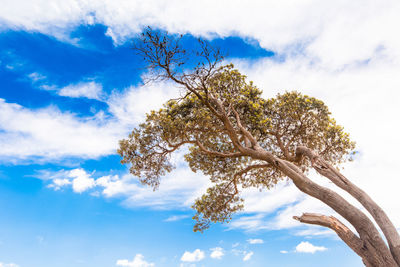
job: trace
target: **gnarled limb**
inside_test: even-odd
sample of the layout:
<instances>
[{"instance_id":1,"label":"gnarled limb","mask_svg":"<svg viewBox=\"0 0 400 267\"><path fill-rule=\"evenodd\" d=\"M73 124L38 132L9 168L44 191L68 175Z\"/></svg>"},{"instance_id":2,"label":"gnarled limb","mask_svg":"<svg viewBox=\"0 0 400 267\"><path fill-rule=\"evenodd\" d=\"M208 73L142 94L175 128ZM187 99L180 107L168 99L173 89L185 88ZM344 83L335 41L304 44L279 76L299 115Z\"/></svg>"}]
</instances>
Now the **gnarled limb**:
<instances>
[{"instance_id":1,"label":"gnarled limb","mask_svg":"<svg viewBox=\"0 0 400 267\"><path fill-rule=\"evenodd\" d=\"M363 249L363 243L361 239L357 236L345 225L339 220L333 216L328 216L319 214L311 213L303 213L300 217L296 216L293 216L293 219L303 223L317 225L326 227L331 229L336 232L339 237L356 253L363 258L364 263L368 266L372 266L366 258L369 255L365 255L365 251Z\"/></svg>"},{"instance_id":2,"label":"gnarled limb","mask_svg":"<svg viewBox=\"0 0 400 267\"><path fill-rule=\"evenodd\" d=\"M398 266L393 257L379 233L369 218L362 212L338 194L335 192L314 182L307 177L292 163L278 158L266 151L258 153L263 154L264 159L272 164L288 176L301 191L313 197L318 199L330 207L347 220L357 231L364 246L368 253L376 254L377 256L373 258L372 266L379 266L383 267L394 266L392 267Z\"/></svg>"},{"instance_id":3,"label":"gnarled limb","mask_svg":"<svg viewBox=\"0 0 400 267\"><path fill-rule=\"evenodd\" d=\"M297 159L303 155L309 158L315 170L322 175L326 177L336 185L346 191L360 202L372 216L382 231L386 238L391 252L398 265L400 266L400 236L395 227L381 207L374 201L370 198L368 194L354 184L328 163L316 153L307 147L299 146L296 150Z\"/></svg>"}]
</instances>

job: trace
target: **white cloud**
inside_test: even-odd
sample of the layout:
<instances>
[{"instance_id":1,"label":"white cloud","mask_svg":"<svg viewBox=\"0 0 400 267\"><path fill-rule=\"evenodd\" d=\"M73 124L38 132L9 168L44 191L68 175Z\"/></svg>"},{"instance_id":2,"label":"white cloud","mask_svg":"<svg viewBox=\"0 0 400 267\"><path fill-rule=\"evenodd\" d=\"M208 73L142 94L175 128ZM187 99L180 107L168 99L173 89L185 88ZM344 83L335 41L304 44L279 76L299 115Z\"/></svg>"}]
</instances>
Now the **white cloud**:
<instances>
[{"instance_id":1,"label":"white cloud","mask_svg":"<svg viewBox=\"0 0 400 267\"><path fill-rule=\"evenodd\" d=\"M27 2L6 0L4 7L0 12L4 27L16 28L43 32L76 43L67 35L75 25L99 23L108 27L107 34L118 44L139 32L143 25L150 25L164 28L171 32L190 33L195 35L212 36L216 34L223 37L234 34L255 39L264 47L281 53L300 50L311 57L333 65L342 65L367 59L379 49L398 55L399 36L395 35L399 21L400 3L395 0L385 1L385 4L373 1L366 2L359 0L350 2L343 0L328 3L315 0L311 1L282 2L253 0L249 2L235 1L219 1L217 6L213 0L199 1L169 1L149 0L145 5L138 1L117 1L105 2L97 0L68 2L59 0L53 1L51 5L43 0L35 0ZM203 14L207 14L207 20L203 19Z\"/></svg>"},{"instance_id":2,"label":"white cloud","mask_svg":"<svg viewBox=\"0 0 400 267\"><path fill-rule=\"evenodd\" d=\"M142 206L148 206L156 208L188 207L193 203L194 199L200 196L206 189L209 184L208 178L198 174L194 174L189 170L180 168L163 178L158 190L154 191L149 187L140 185L132 175L128 174L119 179L104 185L103 193L106 197L125 196L124 205L129 207Z\"/></svg>"},{"instance_id":3,"label":"white cloud","mask_svg":"<svg viewBox=\"0 0 400 267\"><path fill-rule=\"evenodd\" d=\"M275 217L269 221L269 226L273 229L280 229L296 227L305 224L302 224L292 218L295 215L300 215L305 212L319 212L328 215L335 214L333 210L332 210L317 199L307 196L300 201L291 205L287 206L277 213ZM315 227L315 229L320 229L319 227Z\"/></svg>"},{"instance_id":4,"label":"white cloud","mask_svg":"<svg viewBox=\"0 0 400 267\"><path fill-rule=\"evenodd\" d=\"M144 119L146 113L153 109L157 109L168 99L179 94L179 89L165 83L158 85L149 85L138 87L130 87L123 93L114 93L105 100L109 107L110 116L105 116L103 110L92 116L81 117L67 111L61 111L56 107L52 106L40 109L30 109L14 103L8 103L0 97L0 144L2 148L0 152L0 160L17 162L22 159L49 161L69 157L95 158L116 153L119 140L126 137L132 128Z\"/></svg>"},{"instance_id":5,"label":"white cloud","mask_svg":"<svg viewBox=\"0 0 400 267\"><path fill-rule=\"evenodd\" d=\"M289 252L285 250L281 250L280 253L285 254L287 254Z\"/></svg>"},{"instance_id":6,"label":"white cloud","mask_svg":"<svg viewBox=\"0 0 400 267\"><path fill-rule=\"evenodd\" d=\"M32 72L34 73L30 73L28 76L32 81L33 82L41 81L42 80L46 79L46 75L45 77L44 75L37 72Z\"/></svg>"},{"instance_id":7,"label":"white cloud","mask_svg":"<svg viewBox=\"0 0 400 267\"><path fill-rule=\"evenodd\" d=\"M197 249L192 252L186 251L185 251L181 258L181 261L186 262L196 262L200 261L205 258L205 253L199 249Z\"/></svg>"},{"instance_id":8,"label":"white cloud","mask_svg":"<svg viewBox=\"0 0 400 267\"><path fill-rule=\"evenodd\" d=\"M187 215L175 215L171 216L164 220L166 222L172 222L181 220L190 217Z\"/></svg>"},{"instance_id":9,"label":"white cloud","mask_svg":"<svg viewBox=\"0 0 400 267\"><path fill-rule=\"evenodd\" d=\"M179 95L179 89L174 84L165 82L159 83L150 83L140 87L129 87L123 93L115 92L106 100L109 106L109 111L123 124L132 126L142 122L145 118L145 114L151 110L155 110L158 109L168 100Z\"/></svg>"},{"instance_id":10,"label":"white cloud","mask_svg":"<svg viewBox=\"0 0 400 267\"><path fill-rule=\"evenodd\" d=\"M93 99L100 100L102 97L102 85L92 81L93 82L83 82L76 84L69 85L58 90L58 94L61 96L73 97L74 98L84 97L89 99Z\"/></svg>"},{"instance_id":11,"label":"white cloud","mask_svg":"<svg viewBox=\"0 0 400 267\"><path fill-rule=\"evenodd\" d=\"M150 263L144 260L144 256L140 254L136 254L133 260L132 261L126 260L128 259L117 260L116 264L117 266L130 267L153 267L155 266L154 263Z\"/></svg>"},{"instance_id":12,"label":"white cloud","mask_svg":"<svg viewBox=\"0 0 400 267\"><path fill-rule=\"evenodd\" d=\"M261 239L249 239L246 241L250 244L262 244L265 242Z\"/></svg>"},{"instance_id":13,"label":"white cloud","mask_svg":"<svg viewBox=\"0 0 400 267\"><path fill-rule=\"evenodd\" d=\"M245 209L246 213L258 212L262 212L269 213L274 211L280 207L299 201L303 197L303 193L298 190L293 184L285 181L282 181L273 188L269 190L265 190L261 192L255 188L246 188L243 192L243 196L245 200Z\"/></svg>"},{"instance_id":14,"label":"white cloud","mask_svg":"<svg viewBox=\"0 0 400 267\"><path fill-rule=\"evenodd\" d=\"M61 111L54 107L50 107L42 109L34 110L29 109L17 104L8 103L0 98L0 145L2 148L0 152L0 159L9 161L21 159L33 159L38 157L50 160L68 156L79 156L83 158L93 158L103 155L115 153L119 138L123 136L125 130L111 121L105 123L94 117L80 118L71 113Z\"/></svg>"},{"instance_id":15,"label":"white cloud","mask_svg":"<svg viewBox=\"0 0 400 267\"><path fill-rule=\"evenodd\" d=\"M251 252L246 252L243 258L243 261L246 261L250 260L254 253L255 252L249 251Z\"/></svg>"},{"instance_id":16,"label":"white cloud","mask_svg":"<svg viewBox=\"0 0 400 267\"><path fill-rule=\"evenodd\" d=\"M212 253L210 255L211 258L216 259L222 259L222 258L224 255L225 254L223 248L219 247L215 247L217 248L211 248Z\"/></svg>"},{"instance_id":17,"label":"white cloud","mask_svg":"<svg viewBox=\"0 0 400 267\"><path fill-rule=\"evenodd\" d=\"M97 177L92 173L80 168L68 170L61 170L56 172L48 171L39 171L33 176L49 182L48 187L57 190L71 186L74 192L81 193L91 189L91 194L97 196L101 195L107 198L118 198L122 199L122 204L127 207L150 207L158 209L184 208L186 209L190 207L196 198L201 196L210 185L209 179L203 175L191 172L186 166L181 166L163 178L157 191L147 186L141 185L137 178L128 173L124 175L110 175ZM183 219L188 217L187 215L171 216L165 221L174 221Z\"/></svg>"},{"instance_id":18,"label":"white cloud","mask_svg":"<svg viewBox=\"0 0 400 267\"><path fill-rule=\"evenodd\" d=\"M53 188L57 191L64 187L71 186L74 192L81 193L95 186L95 180L84 170L80 168L76 168L78 169L74 169L67 171L63 170L56 172L42 171L33 176L45 180L50 180L50 184L46 187Z\"/></svg>"},{"instance_id":19,"label":"white cloud","mask_svg":"<svg viewBox=\"0 0 400 267\"><path fill-rule=\"evenodd\" d=\"M189 207L193 204L194 200L202 195L211 184L208 178L199 173L194 173L185 167L183 168L179 168L166 176L161 182L159 189L155 193L150 187L140 187L133 196L132 193L124 203L127 206L150 206L162 208L165 207Z\"/></svg>"},{"instance_id":20,"label":"white cloud","mask_svg":"<svg viewBox=\"0 0 400 267\"><path fill-rule=\"evenodd\" d=\"M264 209L261 204L256 204L256 207L262 207L259 209L252 207L250 208L251 212L244 211L241 215L236 218L227 226L232 229L242 229L251 232L262 230L272 230L297 228L302 227L293 234L305 236L324 235L334 235L334 232L318 226L309 225L303 224L293 219L293 216L300 215L305 212L311 212L320 213L328 215L336 215L339 219L342 217L339 216L331 209L318 200L300 192L292 191L284 191L278 190L270 193L266 192L268 198L276 196L276 198L292 198L292 201L285 202L281 204L277 204L271 211ZM315 175L310 176L318 183L332 188L333 186L322 178ZM264 193L259 193L260 201L265 198ZM254 193L250 198L257 199L257 193ZM286 185L298 191L293 184ZM288 195L284 196L281 195L282 192L288 192ZM293 192L292 196L289 192Z\"/></svg>"},{"instance_id":21,"label":"white cloud","mask_svg":"<svg viewBox=\"0 0 400 267\"><path fill-rule=\"evenodd\" d=\"M235 219L228 224L228 227L232 228L236 228L243 229L249 231L255 231L264 229L268 229L268 226L266 225L267 221L265 219L265 215L262 213L257 213L254 215L243 215L236 219Z\"/></svg>"},{"instance_id":22,"label":"white cloud","mask_svg":"<svg viewBox=\"0 0 400 267\"><path fill-rule=\"evenodd\" d=\"M315 246L312 244L306 241L307 242L302 242L297 245L295 251L301 253L311 253L313 254L318 251L324 251L328 249L322 246Z\"/></svg>"},{"instance_id":23,"label":"white cloud","mask_svg":"<svg viewBox=\"0 0 400 267\"><path fill-rule=\"evenodd\" d=\"M74 169L69 172L69 177L73 178L72 183L72 187L74 191L74 192L81 193L95 186L95 182L93 178L90 178L88 174L82 169Z\"/></svg>"},{"instance_id":24,"label":"white cloud","mask_svg":"<svg viewBox=\"0 0 400 267\"><path fill-rule=\"evenodd\" d=\"M57 191L66 186L71 184L71 181L69 179L63 178L64 179L55 178L54 180L53 178L52 184L49 184L48 187L50 188L54 188L55 191Z\"/></svg>"}]
</instances>

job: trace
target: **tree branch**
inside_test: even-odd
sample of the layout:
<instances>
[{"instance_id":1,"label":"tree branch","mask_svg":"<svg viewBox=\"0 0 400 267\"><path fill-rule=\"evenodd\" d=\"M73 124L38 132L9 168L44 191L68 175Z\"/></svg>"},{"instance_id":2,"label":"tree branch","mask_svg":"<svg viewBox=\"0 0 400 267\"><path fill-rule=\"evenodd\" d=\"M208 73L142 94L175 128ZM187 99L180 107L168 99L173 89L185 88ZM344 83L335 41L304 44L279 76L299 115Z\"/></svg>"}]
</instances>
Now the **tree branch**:
<instances>
[{"instance_id":1,"label":"tree branch","mask_svg":"<svg viewBox=\"0 0 400 267\"><path fill-rule=\"evenodd\" d=\"M363 257L362 248L362 243L361 239L354 234L351 230L336 218L332 216L327 216L319 214L311 213L303 213L301 217L293 216L293 219L303 223L312 224L327 227L331 229L336 232L341 239L355 252L360 256Z\"/></svg>"},{"instance_id":2,"label":"tree branch","mask_svg":"<svg viewBox=\"0 0 400 267\"><path fill-rule=\"evenodd\" d=\"M242 170L235 174L235 176L240 176L248 172L253 169L262 168L272 167L272 165L267 163L268 164L256 164L247 166L246 168Z\"/></svg>"},{"instance_id":3,"label":"tree branch","mask_svg":"<svg viewBox=\"0 0 400 267\"><path fill-rule=\"evenodd\" d=\"M237 124L240 130L245 137L249 139L252 146L252 147L256 147L259 146L257 141L251 133L242 125L240 117L238 113L232 105L232 111L234 112Z\"/></svg>"},{"instance_id":4,"label":"tree branch","mask_svg":"<svg viewBox=\"0 0 400 267\"><path fill-rule=\"evenodd\" d=\"M361 239L365 242L366 248L372 252L379 252L373 266L398 266L378 231L370 219L362 212L338 194L335 192L314 182L304 175L298 167L292 163L278 158L266 151L260 155L260 159L264 158L268 162L272 164L288 176L301 191L311 196L320 200L337 212L352 224L359 234ZM259 156L255 154L254 156Z\"/></svg>"},{"instance_id":5,"label":"tree branch","mask_svg":"<svg viewBox=\"0 0 400 267\"><path fill-rule=\"evenodd\" d=\"M299 146L296 150L296 159L300 160L303 155L309 158L314 169L323 176L327 178L337 186L346 191L360 202L372 216L384 234L388 242L391 253L399 266L400 266L400 236L395 227L381 207L361 189L354 184L328 163L315 152L312 150L304 146Z\"/></svg>"}]
</instances>

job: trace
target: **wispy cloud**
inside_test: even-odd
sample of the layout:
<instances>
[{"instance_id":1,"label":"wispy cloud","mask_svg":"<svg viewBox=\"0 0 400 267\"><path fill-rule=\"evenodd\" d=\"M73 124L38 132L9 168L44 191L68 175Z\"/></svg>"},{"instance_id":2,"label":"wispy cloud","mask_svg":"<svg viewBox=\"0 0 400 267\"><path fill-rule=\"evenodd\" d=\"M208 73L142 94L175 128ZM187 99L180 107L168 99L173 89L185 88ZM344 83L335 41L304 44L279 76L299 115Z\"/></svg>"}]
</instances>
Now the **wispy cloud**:
<instances>
[{"instance_id":1,"label":"wispy cloud","mask_svg":"<svg viewBox=\"0 0 400 267\"><path fill-rule=\"evenodd\" d=\"M90 99L94 99L99 100L102 98L102 85L92 81L90 82L84 82L76 84L69 85L58 90L57 89L59 96L64 96L76 98L83 97Z\"/></svg>"},{"instance_id":2,"label":"wispy cloud","mask_svg":"<svg viewBox=\"0 0 400 267\"><path fill-rule=\"evenodd\" d=\"M19 265L12 263L4 263L0 262L0 267L19 267Z\"/></svg>"},{"instance_id":3,"label":"wispy cloud","mask_svg":"<svg viewBox=\"0 0 400 267\"><path fill-rule=\"evenodd\" d=\"M250 244L262 244L265 242L261 239L249 239L246 241Z\"/></svg>"},{"instance_id":4,"label":"wispy cloud","mask_svg":"<svg viewBox=\"0 0 400 267\"><path fill-rule=\"evenodd\" d=\"M172 222L181 220L190 217L187 215L175 215L171 216L164 220L166 222Z\"/></svg>"},{"instance_id":5,"label":"wispy cloud","mask_svg":"<svg viewBox=\"0 0 400 267\"><path fill-rule=\"evenodd\" d=\"M246 261L250 260L254 253L253 251L249 251L251 252L246 252L242 260L245 261Z\"/></svg>"},{"instance_id":6,"label":"wispy cloud","mask_svg":"<svg viewBox=\"0 0 400 267\"><path fill-rule=\"evenodd\" d=\"M46 76L42 74L37 72L32 72L34 73L31 73L27 76L33 81L31 82L36 82L46 79Z\"/></svg>"}]
</instances>

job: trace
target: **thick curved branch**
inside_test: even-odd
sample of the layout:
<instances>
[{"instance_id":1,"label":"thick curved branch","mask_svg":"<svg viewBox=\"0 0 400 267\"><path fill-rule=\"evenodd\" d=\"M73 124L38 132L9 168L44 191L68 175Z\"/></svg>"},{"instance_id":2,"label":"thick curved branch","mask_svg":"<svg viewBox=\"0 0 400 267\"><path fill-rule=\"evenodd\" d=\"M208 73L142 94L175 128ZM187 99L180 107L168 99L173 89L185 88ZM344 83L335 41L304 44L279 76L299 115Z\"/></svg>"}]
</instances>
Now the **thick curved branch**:
<instances>
[{"instance_id":1,"label":"thick curved branch","mask_svg":"<svg viewBox=\"0 0 400 267\"><path fill-rule=\"evenodd\" d=\"M374 261L373 266L398 266L382 238L372 222L366 215L338 194L335 192L314 182L304 175L298 167L292 163L275 157L272 153L260 150L249 155L268 162L272 164L290 178L301 191L311 196L320 200L344 217L357 231L364 243L366 249L372 252L377 252L378 257Z\"/></svg>"},{"instance_id":2,"label":"thick curved branch","mask_svg":"<svg viewBox=\"0 0 400 267\"><path fill-rule=\"evenodd\" d=\"M355 252L360 256L363 257L362 248L362 243L361 239L354 234L350 229L336 218L332 216L327 216L319 214L311 213L303 213L301 217L295 216L292 218L303 223L312 224L327 227L331 229L336 232L341 239Z\"/></svg>"},{"instance_id":3,"label":"thick curved branch","mask_svg":"<svg viewBox=\"0 0 400 267\"><path fill-rule=\"evenodd\" d=\"M303 213L301 217L293 216L293 219L297 220L303 223L317 225L329 228L336 232L337 235L357 254L361 257L364 264L368 267L375 267L374 260L378 255L370 251L365 250L364 243L361 239L357 236L345 225L339 220L333 216L328 216L319 214L311 213Z\"/></svg>"},{"instance_id":4,"label":"thick curved branch","mask_svg":"<svg viewBox=\"0 0 400 267\"><path fill-rule=\"evenodd\" d=\"M309 158L313 167L317 172L326 177L336 185L347 192L359 201L373 217L384 234L388 242L390 250L398 265L400 266L400 236L392 222L390 220L385 212L365 192L354 184L312 150L303 146L299 146L296 150L296 158L300 160L303 155Z\"/></svg>"}]
</instances>

